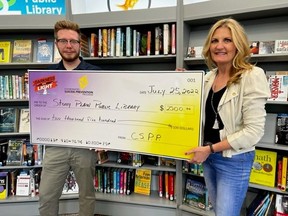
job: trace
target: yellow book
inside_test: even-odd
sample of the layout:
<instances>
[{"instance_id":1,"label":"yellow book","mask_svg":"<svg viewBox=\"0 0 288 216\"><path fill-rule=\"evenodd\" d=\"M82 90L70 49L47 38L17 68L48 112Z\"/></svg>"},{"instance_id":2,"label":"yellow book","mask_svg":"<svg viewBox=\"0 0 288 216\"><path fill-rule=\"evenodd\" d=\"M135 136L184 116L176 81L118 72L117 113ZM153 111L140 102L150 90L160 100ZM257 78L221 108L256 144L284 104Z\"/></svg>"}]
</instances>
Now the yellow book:
<instances>
[{"instance_id":1,"label":"yellow book","mask_svg":"<svg viewBox=\"0 0 288 216\"><path fill-rule=\"evenodd\" d=\"M135 178L134 192L140 194L146 195L150 195L151 181L151 170L141 169L136 169Z\"/></svg>"},{"instance_id":2,"label":"yellow book","mask_svg":"<svg viewBox=\"0 0 288 216\"><path fill-rule=\"evenodd\" d=\"M288 157L284 156L282 159L282 176L281 185L281 189L282 191L286 191L287 177L287 169Z\"/></svg>"},{"instance_id":3,"label":"yellow book","mask_svg":"<svg viewBox=\"0 0 288 216\"><path fill-rule=\"evenodd\" d=\"M0 41L0 63L9 63L11 60L11 42L9 41Z\"/></svg>"},{"instance_id":4,"label":"yellow book","mask_svg":"<svg viewBox=\"0 0 288 216\"><path fill-rule=\"evenodd\" d=\"M271 187L274 187L275 185L276 172L277 166L276 168L277 162L277 152L256 149L255 159L252 168L250 178L250 183L253 183Z\"/></svg>"},{"instance_id":5,"label":"yellow book","mask_svg":"<svg viewBox=\"0 0 288 216\"><path fill-rule=\"evenodd\" d=\"M32 44L33 46L32 40L15 40L14 43L13 47L12 62L20 62L22 63L31 62L33 61L32 56Z\"/></svg>"}]
</instances>

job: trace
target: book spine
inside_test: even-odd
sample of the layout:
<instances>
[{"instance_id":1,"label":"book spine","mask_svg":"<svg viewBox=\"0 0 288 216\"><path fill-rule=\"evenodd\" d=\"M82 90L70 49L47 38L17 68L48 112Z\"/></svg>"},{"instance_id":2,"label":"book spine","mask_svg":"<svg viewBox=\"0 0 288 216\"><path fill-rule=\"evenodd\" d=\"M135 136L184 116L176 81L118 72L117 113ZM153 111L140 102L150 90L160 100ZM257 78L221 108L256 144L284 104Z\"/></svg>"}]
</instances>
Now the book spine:
<instances>
[{"instance_id":1,"label":"book spine","mask_svg":"<svg viewBox=\"0 0 288 216\"><path fill-rule=\"evenodd\" d=\"M282 159L282 176L281 185L281 189L282 191L286 191L287 175L287 167L288 157L284 156Z\"/></svg>"},{"instance_id":2,"label":"book spine","mask_svg":"<svg viewBox=\"0 0 288 216\"><path fill-rule=\"evenodd\" d=\"M115 43L116 41L115 28L112 28L111 31L111 37L110 42L111 40L111 44L110 47L111 45L110 56L113 57L115 56L115 50L116 46L115 48L116 44Z\"/></svg>"},{"instance_id":3,"label":"book spine","mask_svg":"<svg viewBox=\"0 0 288 216\"><path fill-rule=\"evenodd\" d=\"M122 194L123 194L124 188L124 171L122 168L120 171L120 188L119 193Z\"/></svg>"},{"instance_id":4,"label":"book spine","mask_svg":"<svg viewBox=\"0 0 288 216\"><path fill-rule=\"evenodd\" d=\"M102 29L102 55L103 57L107 57L108 51L108 33L106 28Z\"/></svg>"},{"instance_id":5,"label":"book spine","mask_svg":"<svg viewBox=\"0 0 288 216\"><path fill-rule=\"evenodd\" d=\"M169 54L170 40L170 33L169 24L164 24L163 27L163 53L164 55L168 55Z\"/></svg>"},{"instance_id":6,"label":"book spine","mask_svg":"<svg viewBox=\"0 0 288 216\"><path fill-rule=\"evenodd\" d=\"M165 173L165 177L164 175L165 179L165 198L168 199L169 199L169 174L166 170Z\"/></svg>"},{"instance_id":7,"label":"book spine","mask_svg":"<svg viewBox=\"0 0 288 216\"><path fill-rule=\"evenodd\" d=\"M174 54L172 55L176 54L176 25L174 22L171 27L171 54Z\"/></svg>"},{"instance_id":8,"label":"book spine","mask_svg":"<svg viewBox=\"0 0 288 216\"><path fill-rule=\"evenodd\" d=\"M127 57L131 56L131 49L132 45L131 36L132 35L131 31L131 27L127 26L129 27L126 27L126 55Z\"/></svg>"},{"instance_id":9,"label":"book spine","mask_svg":"<svg viewBox=\"0 0 288 216\"><path fill-rule=\"evenodd\" d=\"M173 201L174 199L174 186L175 188L174 183L174 175L173 173L169 173L168 185L169 183L168 187L169 193L168 191L169 195L169 200Z\"/></svg>"},{"instance_id":10,"label":"book spine","mask_svg":"<svg viewBox=\"0 0 288 216\"><path fill-rule=\"evenodd\" d=\"M159 172L158 181L158 191L159 197L163 197L163 171L161 171Z\"/></svg>"},{"instance_id":11,"label":"book spine","mask_svg":"<svg viewBox=\"0 0 288 216\"><path fill-rule=\"evenodd\" d=\"M115 53L116 57L120 57L120 53L121 41L121 29L122 28L118 27L116 29L116 48Z\"/></svg>"},{"instance_id":12,"label":"book spine","mask_svg":"<svg viewBox=\"0 0 288 216\"><path fill-rule=\"evenodd\" d=\"M160 53L160 31L161 31L160 27L155 27L155 55L159 55Z\"/></svg>"},{"instance_id":13,"label":"book spine","mask_svg":"<svg viewBox=\"0 0 288 216\"><path fill-rule=\"evenodd\" d=\"M133 53L132 51L134 57L135 55L136 57L136 53L137 45L136 47L137 41L137 32L134 28L133 33L133 42L132 47Z\"/></svg>"},{"instance_id":14,"label":"book spine","mask_svg":"<svg viewBox=\"0 0 288 216\"><path fill-rule=\"evenodd\" d=\"M102 57L102 29L98 29L98 56L101 57Z\"/></svg>"},{"instance_id":15,"label":"book spine","mask_svg":"<svg viewBox=\"0 0 288 216\"><path fill-rule=\"evenodd\" d=\"M147 56L150 56L151 54L151 31L148 31L147 34Z\"/></svg>"},{"instance_id":16,"label":"book spine","mask_svg":"<svg viewBox=\"0 0 288 216\"><path fill-rule=\"evenodd\" d=\"M278 167L277 165L277 188L281 189L282 179L282 159L279 159L277 163Z\"/></svg>"}]
</instances>

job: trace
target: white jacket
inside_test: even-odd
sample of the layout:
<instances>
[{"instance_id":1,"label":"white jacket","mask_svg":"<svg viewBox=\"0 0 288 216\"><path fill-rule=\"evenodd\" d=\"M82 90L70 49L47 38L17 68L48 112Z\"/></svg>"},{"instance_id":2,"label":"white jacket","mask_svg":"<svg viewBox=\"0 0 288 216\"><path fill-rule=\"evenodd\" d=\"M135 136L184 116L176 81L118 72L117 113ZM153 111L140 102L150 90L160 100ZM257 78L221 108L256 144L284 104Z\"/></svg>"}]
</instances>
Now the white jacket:
<instances>
[{"instance_id":1,"label":"white jacket","mask_svg":"<svg viewBox=\"0 0 288 216\"><path fill-rule=\"evenodd\" d=\"M228 150L223 151L223 157L232 157L232 155L238 154L254 150L256 145L264 134L264 130L266 113L265 106L267 99L270 95L270 91L266 76L264 72L261 68L254 66L253 69L242 74L240 82L236 84L232 84L224 93L219 103L218 108L219 114L225 127L220 132L220 140L227 139L232 148ZM205 75L204 82L204 93L203 116L203 123L205 123L205 106L209 92L216 76L216 71L210 71Z\"/></svg>"}]
</instances>

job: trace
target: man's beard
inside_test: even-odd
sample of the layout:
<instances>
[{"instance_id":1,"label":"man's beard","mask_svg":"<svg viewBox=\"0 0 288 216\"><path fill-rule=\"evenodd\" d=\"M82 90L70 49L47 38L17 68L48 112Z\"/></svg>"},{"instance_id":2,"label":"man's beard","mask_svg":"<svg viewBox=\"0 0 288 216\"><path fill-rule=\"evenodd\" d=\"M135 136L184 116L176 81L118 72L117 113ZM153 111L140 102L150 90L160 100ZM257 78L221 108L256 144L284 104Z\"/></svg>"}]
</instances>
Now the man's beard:
<instances>
[{"instance_id":1,"label":"man's beard","mask_svg":"<svg viewBox=\"0 0 288 216\"><path fill-rule=\"evenodd\" d=\"M60 54L63 60L67 62L72 62L78 59L80 54L80 52L77 53L73 54L75 55L69 55L69 57L67 57L61 53Z\"/></svg>"}]
</instances>

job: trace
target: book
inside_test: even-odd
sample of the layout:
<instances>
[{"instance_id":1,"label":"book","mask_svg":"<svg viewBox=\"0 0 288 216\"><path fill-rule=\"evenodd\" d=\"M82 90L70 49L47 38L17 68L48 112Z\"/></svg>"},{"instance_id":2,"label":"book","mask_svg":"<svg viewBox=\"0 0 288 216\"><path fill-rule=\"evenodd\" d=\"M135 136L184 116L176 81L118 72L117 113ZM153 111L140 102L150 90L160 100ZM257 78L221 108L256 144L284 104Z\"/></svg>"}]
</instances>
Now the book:
<instances>
[{"instance_id":1,"label":"book","mask_svg":"<svg viewBox=\"0 0 288 216\"><path fill-rule=\"evenodd\" d=\"M20 166L22 163L23 149L22 151L23 144L23 140L21 139L11 139L10 141L9 139L7 150L7 158L6 165L9 166Z\"/></svg>"},{"instance_id":2,"label":"book","mask_svg":"<svg viewBox=\"0 0 288 216\"><path fill-rule=\"evenodd\" d=\"M6 166L7 158L7 151L8 141L9 140L5 139L1 141L0 146L0 167L5 166Z\"/></svg>"},{"instance_id":3,"label":"book","mask_svg":"<svg viewBox=\"0 0 288 216\"><path fill-rule=\"evenodd\" d=\"M174 200L175 196L174 187L175 189L175 177L174 173L170 172L169 171L168 178L168 192L169 200L172 201Z\"/></svg>"},{"instance_id":4,"label":"book","mask_svg":"<svg viewBox=\"0 0 288 216\"><path fill-rule=\"evenodd\" d=\"M134 192L135 178L135 170L133 169L128 169L127 172L127 178L126 189L127 187L126 195L130 195Z\"/></svg>"},{"instance_id":5,"label":"book","mask_svg":"<svg viewBox=\"0 0 288 216\"><path fill-rule=\"evenodd\" d=\"M164 191L164 173L163 171L159 171L158 176L158 193L159 197L163 197Z\"/></svg>"},{"instance_id":6,"label":"book","mask_svg":"<svg viewBox=\"0 0 288 216\"><path fill-rule=\"evenodd\" d=\"M154 39L155 43L155 55L159 55L163 52L161 52L163 47L162 48L163 43L163 39L162 30L158 25L156 28L155 26L155 38L154 36L155 40Z\"/></svg>"},{"instance_id":7,"label":"book","mask_svg":"<svg viewBox=\"0 0 288 216\"><path fill-rule=\"evenodd\" d=\"M109 156L107 151L103 150L102 151L98 151L97 154L97 158L98 156L97 162L98 164L102 164L108 161L109 160Z\"/></svg>"},{"instance_id":8,"label":"book","mask_svg":"<svg viewBox=\"0 0 288 216\"><path fill-rule=\"evenodd\" d=\"M103 57L107 57L108 49L108 30L107 28L103 28L102 31L102 55Z\"/></svg>"},{"instance_id":9,"label":"book","mask_svg":"<svg viewBox=\"0 0 288 216\"><path fill-rule=\"evenodd\" d=\"M251 172L250 178L250 182L252 183L273 187L275 186L276 171L277 169L276 164L277 166L277 152L265 150L261 150L257 149L255 151L255 157Z\"/></svg>"},{"instance_id":10,"label":"book","mask_svg":"<svg viewBox=\"0 0 288 216\"><path fill-rule=\"evenodd\" d=\"M71 194L78 193L79 191L79 189L76 179L74 172L71 170L70 169L68 173L63 187L62 194Z\"/></svg>"},{"instance_id":11,"label":"book","mask_svg":"<svg viewBox=\"0 0 288 216\"><path fill-rule=\"evenodd\" d=\"M170 52L171 45L170 42L170 28L169 24L163 24L163 53L164 55L168 55Z\"/></svg>"},{"instance_id":12,"label":"book","mask_svg":"<svg viewBox=\"0 0 288 216\"><path fill-rule=\"evenodd\" d=\"M282 39L280 40L275 40L275 54L283 53L287 54L288 52L288 39Z\"/></svg>"},{"instance_id":13,"label":"book","mask_svg":"<svg viewBox=\"0 0 288 216\"><path fill-rule=\"evenodd\" d=\"M278 158L277 165L277 188L281 189L282 179L282 158Z\"/></svg>"},{"instance_id":14,"label":"book","mask_svg":"<svg viewBox=\"0 0 288 216\"><path fill-rule=\"evenodd\" d=\"M278 113L276 118L277 122L276 127L276 132L275 143L278 144L288 145L288 113Z\"/></svg>"},{"instance_id":15,"label":"book","mask_svg":"<svg viewBox=\"0 0 288 216\"><path fill-rule=\"evenodd\" d=\"M190 177L187 177L185 186L184 190L184 194L183 203L187 205L198 209L205 210L211 210L212 208L212 206L209 200L208 196L208 192L204 182L196 180Z\"/></svg>"},{"instance_id":16,"label":"book","mask_svg":"<svg viewBox=\"0 0 288 216\"><path fill-rule=\"evenodd\" d=\"M19 117L19 127L18 132L25 133L29 133L30 131L30 119L29 108L21 108L19 112L20 112Z\"/></svg>"},{"instance_id":17,"label":"book","mask_svg":"<svg viewBox=\"0 0 288 216\"><path fill-rule=\"evenodd\" d=\"M11 62L11 41L0 41L0 63L7 63Z\"/></svg>"},{"instance_id":18,"label":"book","mask_svg":"<svg viewBox=\"0 0 288 216\"><path fill-rule=\"evenodd\" d=\"M90 56L93 57L98 57L98 35L95 33L91 33L90 40Z\"/></svg>"},{"instance_id":19,"label":"book","mask_svg":"<svg viewBox=\"0 0 288 216\"><path fill-rule=\"evenodd\" d=\"M0 133L6 133L13 132L17 132L18 128L19 112L20 111L16 108L10 107L2 107L4 108L0 108Z\"/></svg>"},{"instance_id":20,"label":"book","mask_svg":"<svg viewBox=\"0 0 288 216\"><path fill-rule=\"evenodd\" d=\"M128 165L132 165L133 155L132 153L126 152L118 152L117 161L117 163L122 164Z\"/></svg>"},{"instance_id":21,"label":"book","mask_svg":"<svg viewBox=\"0 0 288 216\"><path fill-rule=\"evenodd\" d=\"M190 58L194 58L192 57L201 58L202 56L203 46L190 46L188 47L187 56L185 57Z\"/></svg>"},{"instance_id":22,"label":"book","mask_svg":"<svg viewBox=\"0 0 288 216\"><path fill-rule=\"evenodd\" d=\"M5 199L7 198L9 193L8 192L9 189L7 188L9 187L8 172L5 172L1 171L0 174L0 201L1 199Z\"/></svg>"},{"instance_id":23,"label":"book","mask_svg":"<svg viewBox=\"0 0 288 216\"><path fill-rule=\"evenodd\" d=\"M53 62L57 62L57 63L61 61L62 57L60 54L58 49L56 43L54 43L54 51L53 58Z\"/></svg>"},{"instance_id":24,"label":"book","mask_svg":"<svg viewBox=\"0 0 288 216\"><path fill-rule=\"evenodd\" d=\"M275 50L275 41L273 40L269 41L260 41L259 44L259 54L273 54Z\"/></svg>"},{"instance_id":25,"label":"book","mask_svg":"<svg viewBox=\"0 0 288 216\"><path fill-rule=\"evenodd\" d=\"M171 54L176 54L176 25L175 23L171 25Z\"/></svg>"},{"instance_id":26,"label":"book","mask_svg":"<svg viewBox=\"0 0 288 216\"><path fill-rule=\"evenodd\" d=\"M287 101L288 93L288 75L269 75L268 78L269 87L271 92L271 96L268 99L268 101Z\"/></svg>"},{"instance_id":27,"label":"book","mask_svg":"<svg viewBox=\"0 0 288 216\"><path fill-rule=\"evenodd\" d=\"M269 198L269 202L265 212L265 216L267 216L272 213L271 212L270 210L274 199L275 194L273 193L272 192Z\"/></svg>"},{"instance_id":28,"label":"book","mask_svg":"<svg viewBox=\"0 0 288 216\"><path fill-rule=\"evenodd\" d=\"M13 50L12 55L12 62L17 62L22 63L31 62L33 61L32 56L33 51L32 47L33 43L32 40L14 40Z\"/></svg>"},{"instance_id":29,"label":"book","mask_svg":"<svg viewBox=\"0 0 288 216\"><path fill-rule=\"evenodd\" d=\"M48 62L52 62L53 60L53 56L54 50L53 52L54 45L53 41L48 41L45 39L39 39L37 42L36 60L37 62L41 63Z\"/></svg>"},{"instance_id":30,"label":"book","mask_svg":"<svg viewBox=\"0 0 288 216\"><path fill-rule=\"evenodd\" d=\"M135 178L134 192L140 194L146 195L150 195L151 183L151 174L152 174L151 170L145 169L136 169Z\"/></svg>"},{"instance_id":31,"label":"book","mask_svg":"<svg viewBox=\"0 0 288 216\"><path fill-rule=\"evenodd\" d=\"M285 191L286 191L287 183L287 173L288 161L288 157L284 156L282 158L282 167L281 182L281 186L280 190Z\"/></svg>"},{"instance_id":32,"label":"book","mask_svg":"<svg viewBox=\"0 0 288 216\"><path fill-rule=\"evenodd\" d=\"M267 199L269 199L270 196L268 192L266 191L259 191L255 197L251 202L247 208L246 209L246 216L255 216L260 209L264 204Z\"/></svg>"},{"instance_id":33,"label":"book","mask_svg":"<svg viewBox=\"0 0 288 216\"><path fill-rule=\"evenodd\" d=\"M35 160L33 144L32 144L28 141L24 141L22 145L22 152L23 150L22 157L23 157L22 160L22 165L27 166L34 166L35 164Z\"/></svg>"},{"instance_id":34,"label":"book","mask_svg":"<svg viewBox=\"0 0 288 216\"><path fill-rule=\"evenodd\" d=\"M16 196L29 196L30 194L30 185L31 187L30 180L30 175L23 175L21 174L17 176L16 192Z\"/></svg>"},{"instance_id":35,"label":"book","mask_svg":"<svg viewBox=\"0 0 288 216\"><path fill-rule=\"evenodd\" d=\"M275 209L274 216L288 216L288 195L282 194L276 194L275 207Z\"/></svg>"},{"instance_id":36,"label":"book","mask_svg":"<svg viewBox=\"0 0 288 216\"><path fill-rule=\"evenodd\" d=\"M80 42L81 46L80 51L80 55L83 57L90 57L89 39L88 38L85 34L81 33L80 38Z\"/></svg>"},{"instance_id":37,"label":"book","mask_svg":"<svg viewBox=\"0 0 288 216\"><path fill-rule=\"evenodd\" d=\"M253 54L259 54L259 41L251 41L250 44L250 53Z\"/></svg>"},{"instance_id":38,"label":"book","mask_svg":"<svg viewBox=\"0 0 288 216\"><path fill-rule=\"evenodd\" d=\"M13 169L15 170L10 170L9 173L9 196L12 196L16 195L16 191L17 177L19 174L19 170L17 169Z\"/></svg>"}]
</instances>

